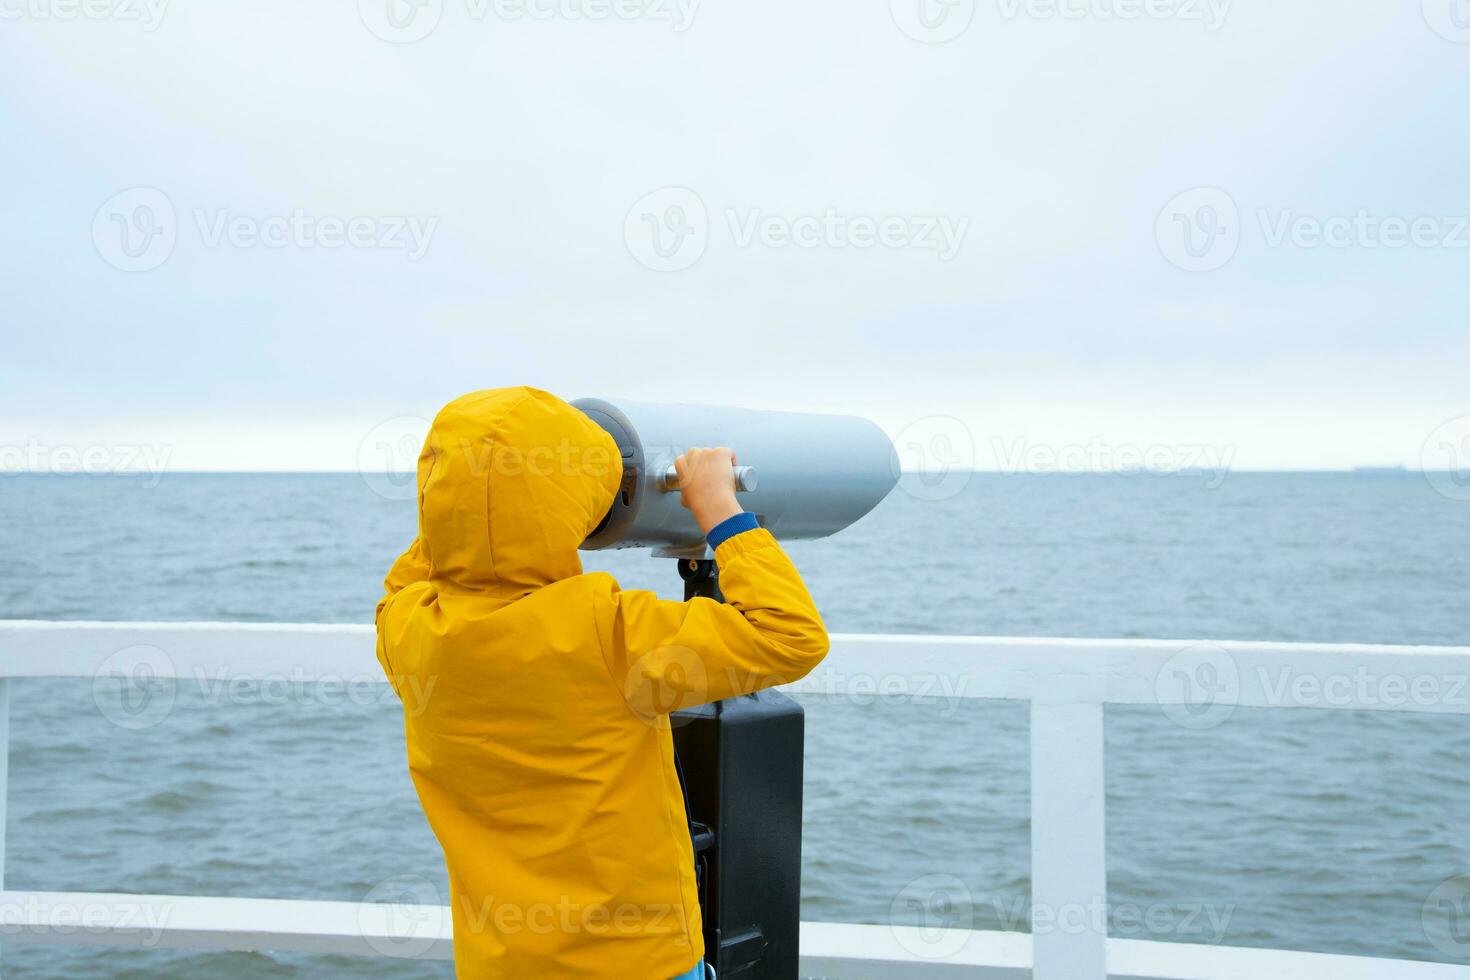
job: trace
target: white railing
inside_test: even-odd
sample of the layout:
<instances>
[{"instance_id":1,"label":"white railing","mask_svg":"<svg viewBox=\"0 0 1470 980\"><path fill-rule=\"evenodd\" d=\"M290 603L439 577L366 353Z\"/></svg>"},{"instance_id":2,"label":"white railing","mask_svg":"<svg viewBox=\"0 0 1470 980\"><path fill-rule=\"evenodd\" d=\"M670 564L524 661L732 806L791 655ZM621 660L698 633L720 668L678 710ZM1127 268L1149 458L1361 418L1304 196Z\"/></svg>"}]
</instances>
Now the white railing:
<instances>
[{"instance_id":1,"label":"white railing","mask_svg":"<svg viewBox=\"0 0 1470 980\"><path fill-rule=\"evenodd\" d=\"M837 635L828 661L790 691L853 697L1003 699L1031 702L1032 908L1056 910L1106 908L1103 705L1154 704L1180 724L1202 728L1218 723L1237 707L1284 707L1470 714L1470 648L1267 643ZM803 923L802 971L813 976L862 980L1033 978L1037 980L1254 980L1261 977L1361 980L1468 980L1468 966L1107 938L1105 916L1085 916L1072 928L1021 933L955 932L940 937L899 927ZM0 893L0 937L7 941L449 958L451 947L447 909L423 908L413 944L405 944L389 906L351 903L4 891ZM37 677L95 678L143 664L159 678L379 682L371 627L279 624L65 623L0 621L0 808L4 807L9 730L7 679ZM4 809L0 809L0 863L3 858Z\"/></svg>"}]
</instances>

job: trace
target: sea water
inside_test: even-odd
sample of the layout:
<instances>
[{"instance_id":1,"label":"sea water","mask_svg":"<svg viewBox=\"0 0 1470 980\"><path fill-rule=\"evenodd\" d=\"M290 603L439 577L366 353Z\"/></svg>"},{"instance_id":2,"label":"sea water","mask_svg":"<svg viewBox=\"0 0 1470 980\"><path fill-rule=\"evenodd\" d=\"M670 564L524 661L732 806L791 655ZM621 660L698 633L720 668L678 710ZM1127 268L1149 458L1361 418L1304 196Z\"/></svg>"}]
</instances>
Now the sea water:
<instances>
[{"instance_id":1,"label":"sea water","mask_svg":"<svg viewBox=\"0 0 1470 980\"><path fill-rule=\"evenodd\" d=\"M1470 644L1470 503L1445 497L1416 473L1074 476L989 475L905 485L861 523L833 539L789 546L833 632ZM285 679L264 687L212 676L181 681L168 711L142 721L117 711L119 692L87 680L13 681L6 883L10 888L363 901L389 897L405 883L446 902L443 862L405 774L401 713L386 685L326 689ZM1470 870L1470 725L1464 716L1242 708L1209 729L1180 726L1152 707L1107 710L1109 929L1117 937L1269 947L1470 963L1470 935L1442 884ZM0 476L0 618L370 623L384 570L413 535L416 509L400 484L352 475L169 475L154 477ZM802 917L811 920L1030 929L1027 724L1026 705L943 697L802 697L808 715ZM51 978L447 977L449 963L293 955L110 950L8 943L0 957L10 975ZM673 564L635 551L586 555L587 567L612 570L626 587L680 594Z\"/></svg>"}]
</instances>

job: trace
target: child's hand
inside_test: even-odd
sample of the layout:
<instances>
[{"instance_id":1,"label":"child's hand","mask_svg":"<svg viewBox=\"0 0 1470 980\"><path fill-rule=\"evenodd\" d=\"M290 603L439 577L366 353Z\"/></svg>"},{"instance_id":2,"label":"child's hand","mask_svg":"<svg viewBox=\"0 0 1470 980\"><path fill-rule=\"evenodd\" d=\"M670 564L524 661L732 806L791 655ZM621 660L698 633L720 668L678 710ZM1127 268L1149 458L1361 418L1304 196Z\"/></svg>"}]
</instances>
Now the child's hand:
<instances>
[{"instance_id":1,"label":"child's hand","mask_svg":"<svg viewBox=\"0 0 1470 980\"><path fill-rule=\"evenodd\" d=\"M702 532L706 534L721 522L742 512L742 508L735 498L736 488L734 473L735 453L728 447L710 448L695 447L688 450L674 461L678 475L682 505L691 511Z\"/></svg>"}]
</instances>

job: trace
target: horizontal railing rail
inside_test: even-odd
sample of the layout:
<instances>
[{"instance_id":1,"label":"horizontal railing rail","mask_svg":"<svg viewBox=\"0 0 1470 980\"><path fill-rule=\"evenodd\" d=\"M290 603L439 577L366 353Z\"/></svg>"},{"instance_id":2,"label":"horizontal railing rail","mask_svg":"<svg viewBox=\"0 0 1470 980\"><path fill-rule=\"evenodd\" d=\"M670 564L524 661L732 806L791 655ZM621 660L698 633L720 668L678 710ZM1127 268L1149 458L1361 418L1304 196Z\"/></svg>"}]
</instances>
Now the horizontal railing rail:
<instances>
[{"instance_id":1,"label":"horizontal railing rail","mask_svg":"<svg viewBox=\"0 0 1470 980\"><path fill-rule=\"evenodd\" d=\"M1030 638L925 635L833 634L831 655L811 675L786 690L860 697L998 699L1177 706L1205 711L1213 707L1290 707L1470 714L1470 647L1186 640ZM211 676L223 672L236 679L385 682L373 655L374 628L353 624L196 623L0 621L0 678L96 676L140 660L143 654L116 660L119 653L135 646L153 647L166 656L147 662L159 676Z\"/></svg>"},{"instance_id":2,"label":"horizontal railing rail","mask_svg":"<svg viewBox=\"0 0 1470 980\"><path fill-rule=\"evenodd\" d=\"M828 659L790 692L885 700L1006 699L1031 703L1032 904L1036 909L1106 908L1103 705L1154 705L1179 725L1208 729L1239 708L1300 708L1470 714L1470 647L838 634ZM1153 980L1252 980L1261 976L1363 980L1470 980L1470 967L1344 956L1109 939L1104 916L1091 916L1078 927L1025 934L925 930L921 942L902 927L803 923L802 968L815 976L880 980L916 977ZM383 683L373 652L373 628L360 625L0 621L0 806L5 802L9 735L8 678L125 676L212 680ZM380 905L347 903L0 891L0 937L18 941L386 955L405 955ZM445 958L451 949L446 910L424 907L418 918L435 924L413 955ZM123 915L155 913L152 932ZM95 909L92 927L77 919L79 909Z\"/></svg>"}]
</instances>

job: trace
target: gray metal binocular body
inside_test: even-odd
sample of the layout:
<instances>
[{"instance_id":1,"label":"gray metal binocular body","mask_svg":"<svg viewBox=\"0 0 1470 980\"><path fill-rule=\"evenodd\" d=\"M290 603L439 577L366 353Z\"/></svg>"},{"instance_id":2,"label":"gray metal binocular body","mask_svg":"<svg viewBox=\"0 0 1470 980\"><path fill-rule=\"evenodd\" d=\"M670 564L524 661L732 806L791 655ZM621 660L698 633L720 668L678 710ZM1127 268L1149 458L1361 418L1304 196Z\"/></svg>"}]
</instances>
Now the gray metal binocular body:
<instances>
[{"instance_id":1,"label":"gray metal binocular body","mask_svg":"<svg viewBox=\"0 0 1470 980\"><path fill-rule=\"evenodd\" d=\"M622 457L624 473L620 490L608 515L581 546L585 549L648 547L667 557L704 558L708 552L703 536L689 512L679 504L676 474L670 473L674 460L690 446L730 446L737 454L737 486L743 506L780 540L826 537L852 524L876 506L896 485L899 469L896 452L885 434L873 423L857 417L700 406L608 401L587 397L571 403L613 436Z\"/></svg>"}]
</instances>

